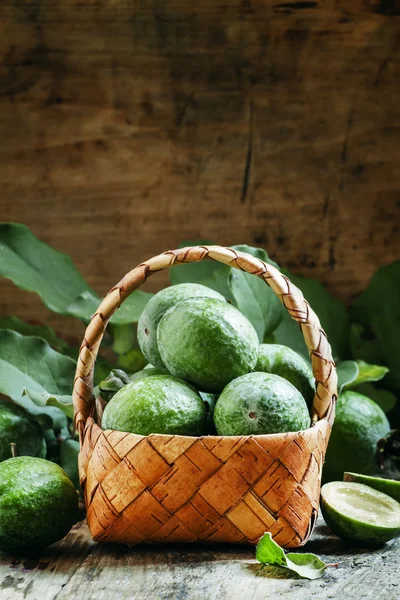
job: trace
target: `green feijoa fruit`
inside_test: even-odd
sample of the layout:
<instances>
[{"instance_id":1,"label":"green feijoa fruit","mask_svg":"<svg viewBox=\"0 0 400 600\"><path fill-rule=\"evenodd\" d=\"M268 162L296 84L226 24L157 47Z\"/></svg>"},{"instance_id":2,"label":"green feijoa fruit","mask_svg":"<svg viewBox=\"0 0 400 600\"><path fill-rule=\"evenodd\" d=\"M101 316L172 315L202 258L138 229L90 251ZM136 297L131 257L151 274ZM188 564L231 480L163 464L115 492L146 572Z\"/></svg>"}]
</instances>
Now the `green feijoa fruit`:
<instances>
[{"instance_id":1,"label":"green feijoa fruit","mask_svg":"<svg viewBox=\"0 0 400 600\"><path fill-rule=\"evenodd\" d=\"M258 372L253 372L236 379L226 386L217 401L214 411L214 421L218 434L227 436L267 434L287 432L293 432L306 429L310 426L310 416L305 400L299 391L288 381L277 375Z\"/></svg>"},{"instance_id":2,"label":"green feijoa fruit","mask_svg":"<svg viewBox=\"0 0 400 600\"><path fill-rule=\"evenodd\" d=\"M202 399L195 389L183 381L171 375L162 374L139 378L122 388L110 401L105 408L102 420L102 428L129 432L147 436L152 433L165 434L175 434L193 436L202 435L206 427L206 408Z\"/></svg>"},{"instance_id":3,"label":"green feijoa fruit","mask_svg":"<svg viewBox=\"0 0 400 600\"><path fill-rule=\"evenodd\" d=\"M138 342L143 354L149 362L155 367L165 370L165 365L159 352L157 340L157 330L159 322L165 313L171 308L180 302L190 298L203 297L217 298L223 301L225 300L223 296L217 292L201 284L187 283L183 283L163 289L150 299L140 317L137 330Z\"/></svg>"},{"instance_id":4,"label":"green feijoa fruit","mask_svg":"<svg viewBox=\"0 0 400 600\"><path fill-rule=\"evenodd\" d=\"M376 545L382 544L400 535L400 504L388 495L363 484L358 483L333 481L323 486L321 490L321 508L325 521L335 534L342 538L360 543Z\"/></svg>"},{"instance_id":5,"label":"green feijoa fruit","mask_svg":"<svg viewBox=\"0 0 400 600\"><path fill-rule=\"evenodd\" d=\"M0 549L9 552L16 551L39 550L63 538L78 519L78 495L75 487L59 465L40 458L27 456L19 456L0 463Z\"/></svg>"},{"instance_id":6,"label":"green feijoa fruit","mask_svg":"<svg viewBox=\"0 0 400 600\"><path fill-rule=\"evenodd\" d=\"M6 401L0 399L0 461L4 461L12 456L10 443L15 443L17 452L20 456L24 455L35 456L43 458L46 456L46 445L43 432L39 424L21 407Z\"/></svg>"},{"instance_id":7,"label":"green feijoa fruit","mask_svg":"<svg viewBox=\"0 0 400 600\"><path fill-rule=\"evenodd\" d=\"M372 474L376 471L378 464L377 456L378 452L377 444L380 439L385 437L391 429L386 415L376 403L367 397L354 391L348 390L339 395L336 405L336 414L331 433L326 455L325 463L323 467L323 478L324 482L336 480L341 480L345 471L363 474Z\"/></svg>"},{"instance_id":8,"label":"green feijoa fruit","mask_svg":"<svg viewBox=\"0 0 400 600\"><path fill-rule=\"evenodd\" d=\"M312 405L315 392L315 381L310 364L305 359L292 349L283 345L275 344L261 344L259 348L259 355L255 370L278 375L286 379L300 391L306 401L308 406Z\"/></svg>"},{"instance_id":9,"label":"green feijoa fruit","mask_svg":"<svg viewBox=\"0 0 400 600\"><path fill-rule=\"evenodd\" d=\"M193 384L197 389L214 393L220 392L230 381L252 370L255 366L258 355L258 336L253 326L242 313L225 301L211 298L192 298L178 304L167 312L160 321L157 334L159 350L165 365L171 373Z\"/></svg>"}]
</instances>

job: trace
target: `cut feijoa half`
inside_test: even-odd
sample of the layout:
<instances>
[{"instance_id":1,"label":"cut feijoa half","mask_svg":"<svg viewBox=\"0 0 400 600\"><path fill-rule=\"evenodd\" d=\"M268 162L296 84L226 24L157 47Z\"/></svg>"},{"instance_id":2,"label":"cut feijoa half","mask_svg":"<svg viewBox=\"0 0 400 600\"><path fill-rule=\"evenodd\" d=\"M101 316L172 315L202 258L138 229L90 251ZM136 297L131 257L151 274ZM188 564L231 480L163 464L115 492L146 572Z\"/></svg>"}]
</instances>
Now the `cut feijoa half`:
<instances>
[{"instance_id":1,"label":"cut feijoa half","mask_svg":"<svg viewBox=\"0 0 400 600\"><path fill-rule=\"evenodd\" d=\"M385 478L368 476L356 473L345 472L343 478L345 482L352 482L361 483L384 493L390 496L396 500L400 503L400 481Z\"/></svg>"},{"instance_id":2,"label":"cut feijoa half","mask_svg":"<svg viewBox=\"0 0 400 600\"><path fill-rule=\"evenodd\" d=\"M321 490L321 505L322 513L326 522L333 532L341 538L372 545L379 545L389 541L400 534L400 504L390 496L361 483L335 481L325 484Z\"/></svg>"}]
</instances>

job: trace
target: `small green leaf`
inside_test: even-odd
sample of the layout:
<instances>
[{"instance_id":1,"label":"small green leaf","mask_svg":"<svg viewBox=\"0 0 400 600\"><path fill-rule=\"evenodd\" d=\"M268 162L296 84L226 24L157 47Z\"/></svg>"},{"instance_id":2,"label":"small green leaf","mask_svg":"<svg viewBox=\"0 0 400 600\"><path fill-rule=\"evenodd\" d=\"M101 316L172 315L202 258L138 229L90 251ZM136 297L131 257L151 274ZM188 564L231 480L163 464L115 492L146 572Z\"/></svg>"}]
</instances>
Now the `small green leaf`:
<instances>
[{"instance_id":1,"label":"small green leaf","mask_svg":"<svg viewBox=\"0 0 400 600\"><path fill-rule=\"evenodd\" d=\"M48 308L58 314L75 316L87 322L99 306L101 299L90 287L76 268L70 257L55 250L37 238L25 225L14 223L0 223L0 276L11 279L19 288L37 293ZM110 320L115 323L136 322L148 300L152 295L137 289L126 301Z\"/></svg>"},{"instance_id":2,"label":"small green leaf","mask_svg":"<svg viewBox=\"0 0 400 600\"><path fill-rule=\"evenodd\" d=\"M37 414L44 413L46 403L61 408L70 415L72 414L72 391L75 369L75 362L70 358L55 351L41 338L30 336L23 336L19 333L8 330L0 330L0 393L4 394L23 406L33 413L34 404L40 405Z\"/></svg>"},{"instance_id":3,"label":"small green leaf","mask_svg":"<svg viewBox=\"0 0 400 600\"><path fill-rule=\"evenodd\" d=\"M312 579L316 579L322 577L327 566L321 559L314 554L308 553L289 553L285 554L283 550L272 538L269 532L264 534L258 543L256 549L256 559L260 562L266 564L279 566L295 573L303 578Z\"/></svg>"},{"instance_id":4,"label":"small green leaf","mask_svg":"<svg viewBox=\"0 0 400 600\"><path fill-rule=\"evenodd\" d=\"M359 375L359 368L357 362L348 360L350 361L344 361L339 364L337 368L338 384L338 390L340 394L345 388L350 386L356 380Z\"/></svg>"},{"instance_id":5,"label":"small green leaf","mask_svg":"<svg viewBox=\"0 0 400 600\"><path fill-rule=\"evenodd\" d=\"M349 360L340 363L337 369L338 379L338 387L339 393L347 389L354 389L364 383L372 382L381 380L389 371L387 367L369 364L361 360L353 361Z\"/></svg>"},{"instance_id":6,"label":"small green leaf","mask_svg":"<svg viewBox=\"0 0 400 600\"><path fill-rule=\"evenodd\" d=\"M377 365L369 364L361 360L356 360L359 369L359 373L357 378L352 385L352 387L356 387L363 383L374 382L378 381L384 378L389 371L387 367L381 365Z\"/></svg>"},{"instance_id":7,"label":"small green leaf","mask_svg":"<svg viewBox=\"0 0 400 600\"><path fill-rule=\"evenodd\" d=\"M256 558L260 563L267 564L283 566L287 566L286 556L282 548L272 539L272 535L267 531L262 537L257 544L256 549Z\"/></svg>"},{"instance_id":8,"label":"small green leaf","mask_svg":"<svg viewBox=\"0 0 400 600\"><path fill-rule=\"evenodd\" d=\"M80 445L78 441L71 439L66 439L61 443L60 458L61 466L64 470L77 489L81 488L80 487L78 464L78 456L80 448Z\"/></svg>"},{"instance_id":9,"label":"small green leaf","mask_svg":"<svg viewBox=\"0 0 400 600\"><path fill-rule=\"evenodd\" d=\"M317 555L310 553L287 553L286 556L288 568L295 572L303 578L306 578L312 580L322 577L327 567L327 566Z\"/></svg>"},{"instance_id":10,"label":"small green leaf","mask_svg":"<svg viewBox=\"0 0 400 600\"><path fill-rule=\"evenodd\" d=\"M50 346L59 352L64 353L69 349L68 344L58 337L52 328L44 325L33 325L25 322L13 316L0 318L0 329L7 329L15 331L23 335L34 336L40 337L46 341L47 341Z\"/></svg>"}]
</instances>

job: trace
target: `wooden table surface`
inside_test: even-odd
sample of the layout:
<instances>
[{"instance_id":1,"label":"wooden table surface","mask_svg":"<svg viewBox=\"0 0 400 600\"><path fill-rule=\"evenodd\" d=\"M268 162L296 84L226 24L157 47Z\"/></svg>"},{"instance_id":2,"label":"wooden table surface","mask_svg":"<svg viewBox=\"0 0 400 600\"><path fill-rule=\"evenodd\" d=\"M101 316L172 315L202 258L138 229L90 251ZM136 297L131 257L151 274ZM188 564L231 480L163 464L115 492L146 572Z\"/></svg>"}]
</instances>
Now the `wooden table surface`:
<instances>
[{"instance_id":1,"label":"wooden table surface","mask_svg":"<svg viewBox=\"0 0 400 600\"><path fill-rule=\"evenodd\" d=\"M53 546L37 557L15 556L0 553L0 599L5 600L61 600L69 598L108 600L120 598L147 600L241 600L283 597L287 600L338 598L345 600L368 598L394 600L400 598L400 538L380 549L370 550L347 545L332 534L321 519L305 551L315 552L328 563L339 562L338 568L329 568L322 579L311 581L288 577L277 567L263 567L254 559L254 549L249 547L214 545L179 545L130 548L124 546L95 544L91 539L85 522L78 524L63 541Z\"/></svg>"}]
</instances>

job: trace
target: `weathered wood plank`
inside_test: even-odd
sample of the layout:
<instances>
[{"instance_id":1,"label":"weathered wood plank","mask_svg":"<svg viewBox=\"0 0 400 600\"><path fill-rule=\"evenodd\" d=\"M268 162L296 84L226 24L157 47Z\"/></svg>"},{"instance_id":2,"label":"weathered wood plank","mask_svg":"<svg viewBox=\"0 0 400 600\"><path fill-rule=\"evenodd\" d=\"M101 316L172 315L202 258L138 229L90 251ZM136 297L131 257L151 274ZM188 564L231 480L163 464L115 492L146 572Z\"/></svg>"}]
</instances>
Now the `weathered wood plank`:
<instances>
[{"instance_id":1,"label":"weathered wood plank","mask_svg":"<svg viewBox=\"0 0 400 600\"><path fill-rule=\"evenodd\" d=\"M185 239L210 238L221 244L246 242L265 246L273 258L298 272L321 279L342 298L348 299L364 287L375 268L399 256L400 156L400 9L398 1L352 0L283 3L258 0L192 3L181 0L163 2L98 0L94 2L47 0L3 0L0 7L0 219L22 221L49 243L70 254L87 279L102 294L135 264ZM8 285L1 289L0 312L47 319L48 313ZM165 273L149 283L154 290L166 282ZM67 332L71 327L64 321L61 326Z\"/></svg>"},{"instance_id":2,"label":"weathered wood plank","mask_svg":"<svg viewBox=\"0 0 400 600\"><path fill-rule=\"evenodd\" d=\"M320 521L311 540L304 549L318 554L328 562L339 562L339 568L330 568L322 579L311 581L289 578L277 568L261 566L254 560L254 548L235 546L177 545L173 546L129 548L115 545L99 545L91 543L86 525L81 526L69 534L64 541L47 550L41 558L25 560L1 555L0 563L1 597L5 600L40 600L67 599L76 597L97 600L116 598L151 600L215 600L241 600L245 599L263 600L267 597L279 597L284 594L288 600L305 600L325 598L345 598L349 600L363 598L382 598L396 600L399 596L400 540L375 551L348 546L330 533L327 527Z\"/></svg>"},{"instance_id":3,"label":"weathered wood plank","mask_svg":"<svg viewBox=\"0 0 400 600\"><path fill-rule=\"evenodd\" d=\"M25 556L13 556L0 552L0 596L2 600L53 600L67 583L81 564L94 544L91 540L85 521L74 527L67 537L39 555Z\"/></svg>"}]
</instances>

